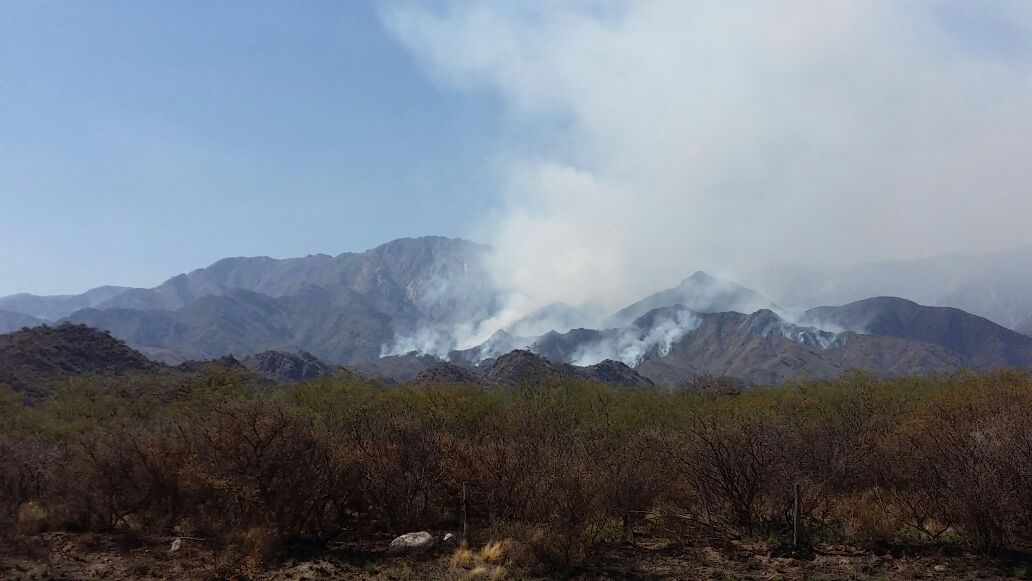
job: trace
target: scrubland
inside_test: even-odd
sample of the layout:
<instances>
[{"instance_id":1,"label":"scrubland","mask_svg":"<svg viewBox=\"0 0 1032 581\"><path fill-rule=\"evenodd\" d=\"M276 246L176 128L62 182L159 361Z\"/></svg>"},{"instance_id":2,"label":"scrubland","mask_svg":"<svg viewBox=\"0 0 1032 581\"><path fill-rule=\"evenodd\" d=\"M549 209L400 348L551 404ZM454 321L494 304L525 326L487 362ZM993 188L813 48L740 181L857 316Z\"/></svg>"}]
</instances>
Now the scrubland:
<instances>
[{"instance_id":1,"label":"scrubland","mask_svg":"<svg viewBox=\"0 0 1032 581\"><path fill-rule=\"evenodd\" d=\"M888 379L857 373L826 381L740 390L716 379L701 379L691 390L617 389L577 380L508 390L456 385L376 387L359 379L325 379L274 389L239 370L209 366L189 376L136 375L66 381L36 405L26 405L14 391L3 392L0 408L0 576L219 578L627 578L871 578L914 577L991 578L1032 576L1027 553L1032 536L1032 376L1018 371ZM418 558L388 558L385 550L392 536L413 531L462 534L464 513L469 538L464 546L439 546ZM793 544L793 487L800 485L802 538Z\"/></svg>"}]
</instances>

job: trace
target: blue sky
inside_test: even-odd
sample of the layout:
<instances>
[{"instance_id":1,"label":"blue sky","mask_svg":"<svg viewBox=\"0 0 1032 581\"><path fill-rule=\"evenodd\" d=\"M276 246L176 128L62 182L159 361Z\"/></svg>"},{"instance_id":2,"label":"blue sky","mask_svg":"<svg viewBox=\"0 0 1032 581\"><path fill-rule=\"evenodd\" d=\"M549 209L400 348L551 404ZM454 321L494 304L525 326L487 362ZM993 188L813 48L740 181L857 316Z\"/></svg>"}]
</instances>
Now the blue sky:
<instances>
[{"instance_id":1,"label":"blue sky","mask_svg":"<svg viewBox=\"0 0 1032 581\"><path fill-rule=\"evenodd\" d=\"M71 293L102 284L153 286L171 275L206 265L224 256L265 255L279 257L361 250L397 237L427 234L466 235L471 221L494 204L490 153L500 134L498 103L485 91L456 91L423 75L411 55L385 32L374 6L364 2L307 2L303 5L281 2L33 2L4 0L0 2L0 296L16 292Z\"/></svg>"}]
</instances>

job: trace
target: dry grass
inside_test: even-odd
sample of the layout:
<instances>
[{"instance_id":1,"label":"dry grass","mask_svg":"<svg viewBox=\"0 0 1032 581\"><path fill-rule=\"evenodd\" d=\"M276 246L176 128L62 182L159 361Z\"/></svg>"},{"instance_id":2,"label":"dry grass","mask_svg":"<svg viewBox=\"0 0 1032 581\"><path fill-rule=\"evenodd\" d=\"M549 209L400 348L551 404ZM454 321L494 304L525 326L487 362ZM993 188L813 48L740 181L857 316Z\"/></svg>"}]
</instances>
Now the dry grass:
<instances>
[{"instance_id":1,"label":"dry grass","mask_svg":"<svg viewBox=\"0 0 1032 581\"><path fill-rule=\"evenodd\" d=\"M458 568L469 569L474 566L475 558L474 553L463 544L454 553L451 558L451 562L453 566Z\"/></svg>"},{"instance_id":2,"label":"dry grass","mask_svg":"<svg viewBox=\"0 0 1032 581\"><path fill-rule=\"evenodd\" d=\"M479 553L479 557L482 562L488 564L498 564L502 563L510 547L510 542L506 540L498 541L489 542L482 547Z\"/></svg>"},{"instance_id":3,"label":"dry grass","mask_svg":"<svg viewBox=\"0 0 1032 581\"><path fill-rule=\"evenodd\" d=\"M4 546L4 554L0 559L0 579L32 578L133 580L140 579L174 579L186 581L202 581L214 578L235 579L253 578L268 581L296 581L302 579L351 579L373 581L429 579L465 579L483 581L515 578L530 581L545 581L556 578L555 573L538 567L523 568L517 564L491 565L480 561L480 547L468 551L475 562L470 568L452 568L450 558L391 559L373 548L387 549L385 542L341 545L315 559L263 564L244 558L230 566L220 569L210 548L201 543L189 543L171 556L166 552L171 538L140 539L128 546L123 534L79 536L66 533L46 533L28 537ZM609 579L887 579L911 578L932 579L992 579L1029 578L1028 565L1011 561L997 561L966 552L951 556L937 553L891 556L843 545L824 545L812 559L770 556L771 545L763 542L722 544L718 547L677 548L669 539L643 536L637 548L618 542L601 545L596 561L575 571L570 580ZM355 554L369 554L369 561L355 561Z\"/></svg>"},{"instance_id":4,"label":"dry grass","mask_svg":"<svg viewBox=\"0 0 1032 581\"><path fill-rule=\"evenodd\" d=\"M485 578L491 581L499 581L506 578L507 572L506 568L499 566L490 567L482 565L473 569L470 573L469 577L472 579L478 579Z\"/></svg>"},{"instance_id":5,"label":"dry grass","mask_svg":"<svg viewBox=\"0 0 1032 581\"><path fill-rule=\"evenodd\" d=\"M454 567L468 570L470 579L488 579L495 581L506 578L508 571L504 565L507 564L507 555L512 544L507 540L488 542L477 551L471 550L464 544L457 549L451 558L451 562Z\"/></svg>"}]
</instances>

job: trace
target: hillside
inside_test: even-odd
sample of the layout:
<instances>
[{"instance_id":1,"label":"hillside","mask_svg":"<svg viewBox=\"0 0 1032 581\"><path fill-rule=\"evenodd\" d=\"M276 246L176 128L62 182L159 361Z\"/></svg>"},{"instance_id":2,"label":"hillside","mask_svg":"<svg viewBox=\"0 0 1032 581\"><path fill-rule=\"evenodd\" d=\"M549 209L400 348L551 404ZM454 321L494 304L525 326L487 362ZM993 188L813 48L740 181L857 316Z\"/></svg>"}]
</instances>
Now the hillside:
<instances>
[{"instance_id":1,"label":"hillside","mask_svg":"<svg viewBox=\"0 0 1032 581\"><path fill-rule=\"evenodd\" d=\"M651 386L652 382L621 362L607 360L591 366L580 367L552 360L526 350L515 350L494 360L483 372L482 377L486 383L515 387L530 385L539 385L575 379L586 380L622 387L638 387Z\"/></svg>"},{"instance_id":2,"label":"hillside","mask_svg":"<svg viewBox=\"0 0 1032 581\"><path fill-rule=\"evenodd\" d=\"M756 384L780 383L796 379L833 377L851 369L864 369L890 376L957 369L972 366L973 362L967 355L919 338L849 332L835 333L812 326L791 324L769 309L749 314L732 312L716 313L695 313L679 305L653 310L623 328L599 331L579 329L564 333L551 332L540 337L522 341L530 353L558 364L594 365L606 360L622 360L621 364L654 383L677 386L687 384L702 376L732 377ZM529 373L569 374L566 368L548 368L539 363ZM474 361L482 348L456 353L461 361ZM481 365L495 365L499 359L484 359ZM494 337L493 349L502 339ZM1000 359L997 366L1009 365Z\"/></svg>"},{"instance_id":3,"label":"hillside","mask_svg":"<svg viewBox=\"0 0 1032 581\"><path fill-rule=\"evenodd\" d=\"M910 260L865 263L840 267L775 266L743 275L742 282L767 294L785 306L809 308L819 305L841 305L877 296L903 297L923 305L955 307L1016 330L1032 316L1032 245L996 252L969 254L950 254Z\"/></svg>"},{"instance_id":4,"label":"hillside","mask_svg":"<svg viewBox=\"0 0 1032 581\"><path fill-rule=\"evenodd\" d=\"M328 365L306 352L295 353L280 351L267 351L244 358L240 363L246 368L262 377L282 383L292 383L317 378L333 377L343 375L350 375L346 370Z\"/></svg>"},{"instance_id":5,"label":"hillside","mask_svg":"<svg viewBox=\"0 0 1032 581\"><path fill-rule=\"evenodd\" d=\"M1009 366L1018 367L1032 367L1032 338L1013 331L984 318L953 308L923 306L908 300L891 297L877 297L852 303L839 307L819 307L806 312L802 320L809 323L829 325L866 334L915 340L936 345L962 358L968 366L981 369Z\"/></svg>"},{"instance_id":6,"label":"hillside","mask_svg":"<svg viewBox=\"0 0 1032 581\"><path fill-rule=\"evenodd\" d=\"M481 264L487 248L465 240L436 237L399 239L364 252L282 259L263 257L223 259L206 268L179 275L152 289L105 287L81 295L54 297L14 296L0 299L0 308L32 316L34 312L104 329L154 358L171 363L233 354L240 357L271 349L307 351L329 362L345 365L377 359L384 347L428 328L442 334L442 353L447 352L448 331L458 324L486 319L500 308L499 296Z\"/></svg>"},{"instance_id":7,"label":"hillside","mask_svg":"<svg viewBox=\"0 0 1032 581\"><path fill-rule=\"evenodd\" d=\"M828 377L856 367L891 375L961 368L1032 367L1032 338L955 308L928 307L903 299L887 297L860 300L841 307L817 307L792 320L767 297L741 285L697 271L673 288L656 292L616 312L603 325L595 325L582 310L558 302L545 305L498 330L480 346L459 350L455 347L484 321L492 320L506 308L507 292L495 287L483 261L489 249L466 240L428 237L396 240L364 252L276 259L266 257L230 258L175 277L152 289L98 288L82 295L50 297L16 295L0 299L1 305L49 315L85 305L66 316L67 321L105 330L154 360L172 364L232 355L241 360L264 352L307 353L329 367L345 365L396 381L410 381L442 360L483 374L495 361L519 349L555 362L585 369L607 360L620 362L653 382L679 385L701 376L731 376L753 383L781 382L800 377ZM26 312L0 309L0 332L39 324L42 319ZM988 261L1009 272L1022 263L1022 253L1017 251ZM925 261L914 266L943 276L945 261ZM632 384L639 380L618 369L608 370ZM907 278L898 265L872 278L872 282L888 272ZM457 372L437 369L445 377L461 377ZM553 367L547 374L567 374L568 370ZM291 380L295 372L288 369L279 380ZM541 369L537 361L526 370Z\"/></svg>"},{"instance_id":8,"label":"hillside","mask_svg":"<svg viewBox=\"0 0 1032 581\"><path fill-rule=\"evenodd\" d=\"M735 283L714 277L704 272L698 271L685 279L676 287L655 293L617 312L605 322L605 327L622 327L656 309L679 305L697 313L736 312L751 313L761 309L777 308L772 301L756 292Z\"/></svg>"},{"instance_id":9,"label":"hillside","mask_svg":"<svg viewBox=\"0 0 1032 581\"><path fill-rule=\"evenodd\" d=\"M81 325L63 324L53 327L41 326L0 336L0 383L22 393L30 400L37 400L47 394L53 385L68 378L87 375L116 375L134 372L162 372L165 368L161 365L150 361L142 354L107 334Z\"/></svg>"},{"instance_id":10,"label":"hillside","mask_svg":"<svg viewBox=\"0 0 1032 581\"><path fill-rule=\"evenodd\" d=\"M0 297L0 310L20 313L44 321L55 321L77 310L94 307L117 296L126 291L128 287L110 286L102 286L77 295L59 295L43 296L24 293Z\"/></svg>"},{"instance_id":11,"label":"hillside","mask_svg":"<svg viewBox=\"0 0 1032 581\"><path fill-rule=\"evenodd\" d=\"M24 327L34 327L43 323L40 319L20 313L10 311L0 310L0 334L8 333L14 331L22 329Z\"/></svg>"}]
</instances>

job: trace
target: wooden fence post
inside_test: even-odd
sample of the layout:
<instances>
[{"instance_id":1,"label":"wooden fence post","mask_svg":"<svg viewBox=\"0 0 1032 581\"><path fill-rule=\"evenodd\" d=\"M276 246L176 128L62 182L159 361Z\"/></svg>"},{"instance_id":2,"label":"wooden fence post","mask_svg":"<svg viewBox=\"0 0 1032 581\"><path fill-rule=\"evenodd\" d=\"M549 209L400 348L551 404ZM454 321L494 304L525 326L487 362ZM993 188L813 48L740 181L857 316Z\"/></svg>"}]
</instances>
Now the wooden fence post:
<instances>
[{"instance_id":1,"label":"wooden fence post","mask_svg":"<svg viewBox=\"0 0 1032 581\"><path fill-rule=\"evenodd\" d=\"M798 548L802 542L801 535L801 487L799 483L794 484L793 528L793 543L794 547Z\"/></svg>"},{"instance_id":2,"label":"wooden fence post","mask_svg":"<svg viewBox=\"0 0 1032 581\"><path fill-rule=\"evenodd\" d=\"M468 514L467 510L468 502L468 483L464 481L462 485L462 539L463 543L468 543Z\"/></svg>"}]
</instances>

